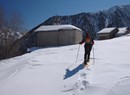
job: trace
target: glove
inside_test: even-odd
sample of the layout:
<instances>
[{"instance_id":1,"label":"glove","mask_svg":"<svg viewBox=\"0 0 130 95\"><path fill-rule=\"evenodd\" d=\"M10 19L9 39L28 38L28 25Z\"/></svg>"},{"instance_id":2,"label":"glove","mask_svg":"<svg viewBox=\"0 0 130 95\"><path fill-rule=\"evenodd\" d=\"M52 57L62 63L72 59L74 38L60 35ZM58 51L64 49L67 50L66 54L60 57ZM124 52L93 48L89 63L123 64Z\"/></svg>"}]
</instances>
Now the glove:
<instances>
[{"instance_id":1,"label":"glove","mask_svg":"<svg viewBox=\"0 0 130 95\"><path fill-rule=\"evenodd\" d=\"M79 44L83 44L83 42L79 42Z\"/></svg>"},{"instance_id":2,"label":"glove","mask_svg":"<svg viewBox=\"0 0 130 95\"><path fill-rule=\"evenodd\" d=\"M94 42L92 42L92 45L94 45Z\"/></svg>"}]
</instances>

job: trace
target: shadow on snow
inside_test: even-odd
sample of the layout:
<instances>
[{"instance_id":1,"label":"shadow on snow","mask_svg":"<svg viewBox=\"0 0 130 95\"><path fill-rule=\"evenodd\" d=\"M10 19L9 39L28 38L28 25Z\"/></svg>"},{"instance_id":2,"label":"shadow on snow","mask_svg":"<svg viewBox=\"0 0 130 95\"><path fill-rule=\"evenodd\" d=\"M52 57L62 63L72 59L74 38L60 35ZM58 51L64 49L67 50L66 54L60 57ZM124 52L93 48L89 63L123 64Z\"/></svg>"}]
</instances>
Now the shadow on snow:
<instances>
[{"instance_id":1,"label":"shadow on snow","mask_svg":"<svg viewBox=\"0 0 130 95\"><path fill-rule=\"evenodd\" d=\"M77 67L72 70L66 69L66 74L64 75L64 79L66 79L73 76L74 75L84 68L83 64L79 64Z\"/></svg>"}]
</instances>

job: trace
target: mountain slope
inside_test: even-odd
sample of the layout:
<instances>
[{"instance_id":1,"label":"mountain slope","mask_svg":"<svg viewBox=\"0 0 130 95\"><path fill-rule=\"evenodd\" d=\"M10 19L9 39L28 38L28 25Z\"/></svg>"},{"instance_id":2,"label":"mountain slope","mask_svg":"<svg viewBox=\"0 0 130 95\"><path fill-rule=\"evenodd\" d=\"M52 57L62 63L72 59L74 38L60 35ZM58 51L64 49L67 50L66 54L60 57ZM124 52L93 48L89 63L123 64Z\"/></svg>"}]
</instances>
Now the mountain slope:
<instances>
[{"instance_id":1,"label":"mountain slope","mask_svg":"<svg viewBox=\"0 0 130 95\"><path fill-rule=\"evenodd\" d=\"M34 46L37 46L37 33L33 31L39 27L43 25L63 24L71 24L76 26L80 28L84 31L89 31L93 37L96 37L96 34L97 32L105 27L130 27L130 5L125 5L123 6L116 6L111 8L107 10L97 12L93 13L81 13L73 15L67 16L54 16L48 19L42 23L38 25L31 30L27 33L21 38L15 42L10 50L9 55L9 57L17 56L23 54L27 53L27 49Z\"/></svg>"},{"instance_id":2,"label":"mountain slope","mask_svg":"<svg viewBox=\"0 0 130 95\"><path fill-rule=\"evenodd\" d=\"M83 68L82 64L83 60L84 50L84 46L82 45L80 46L80 50L78 58L77 63L75 63L79 45L75 45L59 47L47 48L39 49L27 54L17 57L6 60L1 61L0 64L0 95L87 95L129 95L130 81L130 62L129 58L130 54L130 46L130 36L126 36L122 37L109 40L101 41L95 41L94 52L95 59L95 63L93 63L93 53L92 51L90 65L88 68Z\"/></svg>"},{"instance_id":3,"label":"mountain slope","mask_svg":"<svg viewBox=\"0 0 130 95\"><path fill-rule=\"evenodd\" d=\"M76 26L84 30L85 31L89 31L93 33L93 32L97 32L104 28L105 27L128 27L130 26L129 22L130 24L130 5L124 5L122 6L115 6L107 10L97 12L93 13L82 13L74 15L66 16L54 16L50 18L44 22L43 21L43 25L60 24L71 24Z\"/></svg>"}]
</instances>

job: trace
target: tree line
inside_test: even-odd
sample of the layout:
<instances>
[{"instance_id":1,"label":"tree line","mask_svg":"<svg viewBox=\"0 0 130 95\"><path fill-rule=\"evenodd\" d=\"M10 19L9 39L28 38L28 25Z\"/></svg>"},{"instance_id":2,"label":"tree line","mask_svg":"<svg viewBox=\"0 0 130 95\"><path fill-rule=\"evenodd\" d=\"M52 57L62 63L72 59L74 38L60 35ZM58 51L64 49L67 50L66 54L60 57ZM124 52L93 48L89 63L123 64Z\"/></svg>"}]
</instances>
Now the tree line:
<instances>
[{"instance_id":1,"label":"tree line","mask_svg":"<svg viewBox=\"0 0 130 95\"><path fill-rule=\"evenodd\" d=\"M0 6L0 60L3 59L9 58L9 53L12 46L14 42L22 36L22 33L20 32L24 31L24 28L22 27L24 22L22 16L21 17L20 13L16 12L10 13L12 14L7 14L3 7Z\"/></svg>"}]
</instances>

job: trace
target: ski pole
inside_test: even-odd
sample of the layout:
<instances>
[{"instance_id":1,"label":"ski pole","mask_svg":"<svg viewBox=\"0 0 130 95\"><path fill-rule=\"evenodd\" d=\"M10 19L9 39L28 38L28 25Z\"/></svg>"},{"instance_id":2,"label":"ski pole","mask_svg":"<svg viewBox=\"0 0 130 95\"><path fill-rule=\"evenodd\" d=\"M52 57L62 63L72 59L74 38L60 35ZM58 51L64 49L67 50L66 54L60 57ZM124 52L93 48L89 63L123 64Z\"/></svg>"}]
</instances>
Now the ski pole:
<instances>
[{"instance_id":1,"label":"ski pole","mask_svg":"<svg viewBox=\"0 0 130 95\"><path fill-rule=\"evenodd\" d=\"M75 63L71 64L68 68L70 68L72 65L77 63L78 55L79 55L80 45L79 45L77 54Z\"/></svg>"},{"instance_id":2,"label":"ski pole","mask_svg":"<svg viewBox=\"0 0 130 95\"><path fill-rule=\"evenodd\" d=\"M80 45L79 45L77 54L75 63L77 63L79 53L80 47Z\"/></svg>"},{"instance_id":3,"label":"ski pole","mask_svg":"<svg viewBox=\"0 0 130 95\"><path fill-rule=\"evenodd\" d=\"M93 65L95 62L95 58L94 49L94 45L93 47Z\"/></svg>"}]
</instances>

